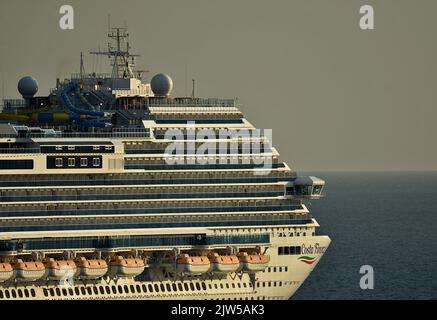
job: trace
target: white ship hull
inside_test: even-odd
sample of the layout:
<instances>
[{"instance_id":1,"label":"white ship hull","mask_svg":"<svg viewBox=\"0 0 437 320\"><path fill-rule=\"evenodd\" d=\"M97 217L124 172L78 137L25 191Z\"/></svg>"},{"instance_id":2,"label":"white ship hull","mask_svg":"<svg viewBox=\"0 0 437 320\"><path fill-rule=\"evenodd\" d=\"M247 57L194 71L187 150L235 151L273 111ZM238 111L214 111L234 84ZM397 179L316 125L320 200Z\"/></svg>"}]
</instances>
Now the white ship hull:
<instances>
[{"instance_id":1,"label":"white ship hull","mask_svg":"<svg viewBox=\"0 0 437 320\"><path fill-rule=\"evenodd\" d=\"M82 280L73 279L73 282L42 281L25 284L21 283L0 287L0 299L59 300L98 299L169 300L209 300L224 299L247 300L289 300L317 265L331 241L328 236L311 236L300 239L275 237L272 238L272 246L267 250L270 257L269 267L265 270L251 275L247 273L233 273L223 276L207 274L197 277L181 278L161 280L163 274L156 274L156 278L148 281L141 281L130 278L121 278L114 280L107 278L96 280ZM308 248L318 248L319 253L313 254L291 255L278 255L277 247L282 245L297 246L304 246ZM309 263L303 262L300 258L304 256L315 258Z\"/></svg>"}]
</instances>

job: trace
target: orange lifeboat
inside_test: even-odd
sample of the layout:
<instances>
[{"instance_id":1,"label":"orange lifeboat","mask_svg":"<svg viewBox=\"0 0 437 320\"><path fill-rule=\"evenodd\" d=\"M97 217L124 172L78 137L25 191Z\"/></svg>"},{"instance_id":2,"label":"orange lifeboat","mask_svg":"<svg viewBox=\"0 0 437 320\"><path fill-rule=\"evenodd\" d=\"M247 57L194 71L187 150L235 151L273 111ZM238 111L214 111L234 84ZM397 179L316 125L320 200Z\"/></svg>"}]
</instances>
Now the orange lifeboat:
<instances>
[{"instance_id":1,"label":"orange lifeboat","mask_svg":"<svg viewBox=\"0 0 437 320\"><path fill-rule=\"evenodd\" d=\"M65 278L72 277L76 274L77 270L76 263L72 260L56 260L52 258L48 258L43 261L45 268L45 277L46 277L52 280L59 280Z\"/></svg>"},{"instance_id":2,"label":"orange lifeboat","mask_svg":"<svg viewBox=\"0 0 437 320\"><path fill-rule=\"evenodd\" d=\"M96 279L104 276L108 271L108 265L105 260L97 259L87 259L84 257L80 257L74 261L77 267L76 275L75 276L80 278L87 279Z\"/></svg>"},{"instance_id":3,"label":"orange lifeboat","mask_svg":"<svg viewBox=\"0 0 437 320\"><path fill-rule=\"evenodd\" d=\"M211 265L208 257L204 256L191 256L187 254L178 254L176 258L176 271L179 273L183 273L191 275L197 275L205 273L209 271Z\"/></svg>"},{"instance_id":4,"label":"orange lifeboat","mask_svg":"<svg viewBox=\"0 0 437 320\"><path fill-rule=\"evenodd\" d=\"M240 265L240 262L237 256L233 255L220 255L217 253L210 253L208 256L209 259L211 264L211 271L215 273L221 274L232 273L230 272L235 272L239 269Z\"/></svg>"},{"instance_id":5,"label":"orange lifeboat","mask_svg":"<svg viewBox=\"0 0 437 320\"><path fill-rule=\"evenodd\" d=\"M239 252L237 255L240 262L240 270L248 272L257 272L264 271L268 265L269 261L269 257L267 255L257 254L249 254L246 252Z\"/></svg>"},{"instance_id":6,"label":"orange lifeboat","mask_svg":"<svg viewBox=\"0 0 437 320\"><path fill-rule=\"evenodd\" d=\"M15 259L11 264L13 271L13 275L17 280L24 281L35 281L42 278L45 273L45 267L41 261L35 261L25 262L20 259Z\"/></svg>"},{"instance_id":7,"label":"orange lifeboat","mask_svg":"<svg viewBox=\"0 0 437 320\"><path fill-rule=\"evenodd\" d=\"M116 256L111 259L110 264L110 276L127 277L134 277L141 274L145 268L145 264L143 259L135 258L125 258L121 256Z\"/></svg>"},{"instance_id":8,"label":"orange lifeboat","mask_svg":"<svg viewBox=\"0 0 437 320\"><path fill-rule=\"evenodd\" d=\"M12 278L13 276L13 269L10 263L0 263L0 283L8 280Z\"/></svg>"}]
</instances>

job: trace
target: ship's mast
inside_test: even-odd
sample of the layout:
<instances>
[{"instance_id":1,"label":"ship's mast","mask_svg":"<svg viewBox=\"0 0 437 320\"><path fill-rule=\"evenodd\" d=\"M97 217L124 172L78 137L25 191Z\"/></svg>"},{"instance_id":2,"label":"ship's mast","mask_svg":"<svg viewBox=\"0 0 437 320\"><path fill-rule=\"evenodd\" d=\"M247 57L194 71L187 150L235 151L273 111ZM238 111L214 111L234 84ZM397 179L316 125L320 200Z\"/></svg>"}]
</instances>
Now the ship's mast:
<instances>
[{"instance_id":1,"label":"ship's mast","mask_svg":"<svg viewBox=\"0 0 437 320\"><path fill-rule=\"evenodd\" d=\"M80 56L80 79L83 79L85 75L85 71L83 59L83 54L81 51Z\"/></svg>"},{"instance_id":2,"label":"ship's mast","mask_svg":"<svg viewBox=\"0 0 437 320\"><path fill-rule=\"evenodd\" d=\"M120 78L132 78L135 76L133 70L135 60L134 59L140 55L130 53L129 37L129 33L127 31L127 27L119 28L121 27L113 27L108 30L108 37L115 42L115 46L111 45L111 43L108 43L108 51L93 51L89 54L104 55L111 59L112 72L111 76L113 79Z\"/></svg>"}]
</instances>

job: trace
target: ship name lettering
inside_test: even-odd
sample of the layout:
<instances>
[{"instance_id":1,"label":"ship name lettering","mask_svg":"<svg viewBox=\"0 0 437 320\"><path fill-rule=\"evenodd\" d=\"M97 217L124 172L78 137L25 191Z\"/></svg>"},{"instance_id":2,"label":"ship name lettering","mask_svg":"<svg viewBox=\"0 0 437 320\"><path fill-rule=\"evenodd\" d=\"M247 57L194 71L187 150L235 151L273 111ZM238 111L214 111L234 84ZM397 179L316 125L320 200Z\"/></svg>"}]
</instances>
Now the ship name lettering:
<instances>
[{"instance_id":1,"label":"ship name lettering","mask_svg":"<svg viewBox=\"0 0 437 320\"><path fill-rule=\"evenodd\" d=\"M313 245L308 245L302 244L302 254L324 254L326 247L322 246L321 247L319 243L317 243Z\"/></svg>"}]
</instances>

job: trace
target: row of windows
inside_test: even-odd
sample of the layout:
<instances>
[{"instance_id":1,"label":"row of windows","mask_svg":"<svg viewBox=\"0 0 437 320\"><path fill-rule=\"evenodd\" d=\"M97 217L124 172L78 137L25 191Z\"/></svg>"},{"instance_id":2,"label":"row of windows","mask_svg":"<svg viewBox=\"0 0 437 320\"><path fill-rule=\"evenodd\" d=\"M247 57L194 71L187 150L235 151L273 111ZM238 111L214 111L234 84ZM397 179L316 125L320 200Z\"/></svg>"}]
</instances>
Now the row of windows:
<instances>
[{"instance_id":1,"label":"row of windows","mask_svg":"<svg viewBox=\"0 0 437 320\"><path fill-rule=\"evenodd\" d=\"M114 146L80 146L71 145L67 146L41 146L41 153L114 153Z\"/></svg>"},{"instance_id":2,"label":"row of windows","mask_svg":"<svg viewBox=\"0 0 437 320\"><path fill-rule=\"evenodd\" d=\"M228 169L254 169L256 168L261 169L265 168L266 169L272 168L273 169L286 167L283 163L278 163L246 164L225 164L211 165L207 164L191 165L147 165L131 165L126 162L125 169L136 170L138 169L143 170L195 170Z\"/></svg>"},{"instance_id":3,"label":"row of windows","mask_svg":"<svg viewBox=\"0 0 437 320\"><path fill-rule=\"evenodd\" d=\"M268 273L273 272L273 273L280 272L288 272L288 266L280 266L278 267L268 267L263 271L266 272L270 272Z\"/></svg>"},{"instance_id":4,"label":"row of windows","mask_svg":"<svg viewBox=\"0 0 437 320\"><path fill-rule=\"evenodd\" d=\"M18 245L25 250L49 250L63 248L67 249L94 248L121 248L165 246L184 246L207 245L244 244L265 244L270 243L270 238L268 234L234 235L220 235L206 236L202 234L183 236L134 236L104 237L50 238L28 239L24 242L20 242L4 240L0 240L0 251L17 251Z\"/></svg>"},{"instance_id":5,"label":"row of windows","mask_svg":"<svg viewBox=\"0 0 437 320\"><path fill-rule=\"evenodd\" d=\"M284 247L278 247L278 255L300 255L301 253L301 246L288 246Z\"/></svg>"},{"instance_id":6,"label":"row of windows","mask_svg":"<svg viewBox=\"0 0 437 320\"><path fill-rule=\"evenodd\" d=\"M47 169L58 169L63 168L63 169L86 168L102 168L102 156L86 156L80 157L76 156L66 157L61 157L47 156Z\"/></svg>"},{"instance_id":7,"label":"row of windows","mask_svg":"<svg viewBox=\"0 0 437 320\"><path fill-rule=\"evenodd\" d=\"M130 285L95 286L79 287L77 286L73 288L43 288L43 295L46 297L51 297L89 295L95 296L98 295L125 294L161 293L164 292L185 292L190 291L195 292L216 289L231 289L253 288L252 283L241 282L233 283L215 283L206 285L206 282L186 283L180 283L172 283L160 284L156 283ZM0 299L21 298L36 298L36 293L34 289L9 288L11 289L0 289ZM267 282L257 282L255 287L278 287L283 286L283 281L269 281Z\"/></svg>"},{"instance_id":8,"label":"row of windows","mask_svg":"<svg viewBox=\"0 0 437 320\"><path fill-rule=\"evenodd\" d=\"M68 158L67 161L68 167L75 167L76 165L76 159L74 158ZM63 167L63 163L64 159L62 158L56 158L55 161L55 166L58 167ZM83 167L88 167L88 158L80 158L80 166ZM92 165L95 167L99 167L100 165L100 158L96 158L96 157L92 159Z\"/></svg>"},{"instance_id":9,"label":"row of windows","mask_svg":"<svg viewBox=\"0 0 437 320\"><path fill-rule=\"evenodd\" d=\"M118 229L128 229L132 228L136 229L141 228L173 228L206 227L220 227L239 226L237 225L246 226L273 225L285 225L303 223L309 223L311 220L301 220L286 219L282 220L238 221L216 221L212 222L208 221L197 222L155 223L144 223L140 224L136 223L126 224L104 224L97 221L94 223L90 223L86 225L80 224L75 224L67 225L63 223L56 225L52 224L48 225L43 225L37 226L33 225L17 226L18 225L10 226L1 226L0 229L1 232L45 231L74 230L85 230ZM296 255L301 253L292 253Z\"/></svg>"},{"instance_id":10,"label":"row of windows","mask_svg":"<svg viewBox=\"0 0 437 320\"><path fill-rule=\"evenodd\" d=\"M58 216L73 215L77 216L96 215L116 215L139 214L176 214L199 213L214 212L212 213L231 212L250 212L273 211L292 211L301 208L294 206L271 206L227 207L212 207L210 208L206 207L200 207L184 208L180 207L176 208L167 208L161 209L157 208L151 209L137 208L129 209L125 208L95 209L74 209L68 210L61 207L55 208L51 210L44 209L42 210L23 210L18 207L11 207L1 212L2 217L24 217L29 216L33 217L42 216ZM307 220L311 217L308 215L300 215L289 218L294 221Z\"/></svg>"},{"instance_id":11,"label":"row of windows","mask_svg":"<svg viewBox=\"0 0 437 320\"><path fill-rule=\"evenodd\" d=\"M177 283L153 283L138 285L121 285L84 287L64 288L43 288L43 293L45 297L49 297L75 295L95 295L126 294L176 292L184 292L191 291L195 292L216 289L233 289L252 288L252 284L244 282L232 283L215 283L213 284L209 283L208 285L204 282L181 282Z\"/></svg>"},{"instance_id":12,"label":"row of windows","mask_svg":"<svg viewBox=\"0 0 437 320\"><path fill-rule=\"evenodd\" d=\"M237 178L221 178L213 179L215 178L207 179L203 178L193 179L169 179L164 179L160 178L143 180L138 179L126 180L66 180L38 181L33 180L21 181L18 180L9 182L0 182L0 186L6 187L23 186L77 186L121 185L141 185L150 184L154 185L159 184L212 184L245 183L259 183L280 182L284 180L277 178L259 178L255 177L246 179L235 177Z\"/></svg>"},{"instance_id":13,"label":"row of windows","mask_svg":"<svg viewBox=\"0 0 437 320\"><path fill-rule=\"evenodd\" d=\"M247 198L252 197L277 197L282 195L281 191L274 193L205 193L175 194L123 194L115 193L111 194L81 195L76 194L74 195L56 195L44 197L39 195L20 197L13 196L11 197L6 197L0 196L0 201L4 202L13 201L60 201L93 200L127 200L150 199L173 199L196 198L228 198L243 197Z\"/></svg>"},{"instance_id":14,"label":"row of windows","mask_svg":"<svg viewBox=\"0 0 437 320\"><path fill-rule=\"evenodd\" d=\"M281 287L285 284L281 281L264 281L260 282L257 282L256 285L258 288L263 287Z\"/></svg>"},{"instance_id":15,"label":"row of windows","mask_svg":"<svg viewBox=\"0 0 437 320\"><path fill-rule=\"evenodd\" d=\"M29 298L31 297L34 298L36 297L36 293L34 289L30 289L30 290L26 288L22 289L18 288L18 289L13 288L11 289L6 289L4 290L0 289L0 299L4 299L4 298L8 299L11 298L16 299L17 297L22 298L24 297Z\"/></svg>"}]
</instances>

